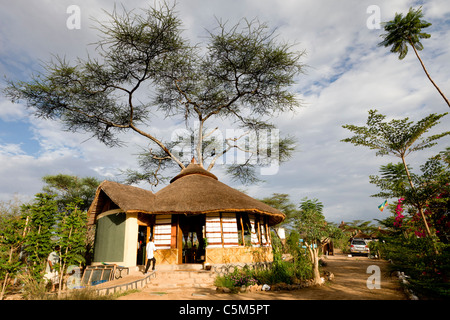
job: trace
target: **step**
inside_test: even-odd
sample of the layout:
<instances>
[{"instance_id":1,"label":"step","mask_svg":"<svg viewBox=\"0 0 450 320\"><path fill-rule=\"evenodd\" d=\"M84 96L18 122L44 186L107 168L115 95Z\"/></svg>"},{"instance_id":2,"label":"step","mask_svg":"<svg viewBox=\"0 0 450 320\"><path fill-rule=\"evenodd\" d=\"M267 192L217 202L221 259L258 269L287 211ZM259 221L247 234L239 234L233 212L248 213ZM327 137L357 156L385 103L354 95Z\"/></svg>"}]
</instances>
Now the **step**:
<instances>
[{"instance_id":1,"label":"step","mask_svg":"<svg viewBox=\"0 0 450 320\"><path fill-rule=\"evenodd\" d=\"M183 270L165 271L161 271L157 270L155 274L156 274L156 278L173 279L180 279L180 280L184 279L197 278L213 279L217 276L214 272L208 271L191 271Z\"/></svg>"},{"instance_id":2,"label":"step","mask_svg":"<svg viewBox=\"0 0 450 320\"><path fill-rule=\"evenodd\" d=\"M190 270L174 270L170 271L166 270L162 271L158 269L155 274L156 276L147 284L147 288L151 289L172 288L205 288L213 286L216 275L214 272L201 270L194 271Z\"/></svg>"},{"instance_id":3,"label":"step","mask_svg":"<svg viewBox=\"0 0 450 320\"><path fill-rule=\"evenodd\" d=\"M175 265L161 264L157 264L156 267L157 270L169 271L174 270L203 270L204 268L202 264L198 263L196 264L179 264Z\"/></svg>"}]
</instances>

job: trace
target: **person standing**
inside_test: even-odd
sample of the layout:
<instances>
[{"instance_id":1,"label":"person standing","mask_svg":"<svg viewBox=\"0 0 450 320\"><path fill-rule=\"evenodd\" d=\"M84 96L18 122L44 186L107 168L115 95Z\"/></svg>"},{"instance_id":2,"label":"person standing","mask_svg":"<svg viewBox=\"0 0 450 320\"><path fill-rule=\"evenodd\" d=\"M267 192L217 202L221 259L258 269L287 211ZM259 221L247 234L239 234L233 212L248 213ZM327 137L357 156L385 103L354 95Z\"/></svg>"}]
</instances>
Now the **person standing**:
<instances>
[{"instance_id":1,"label":"person standing","mask_svg":"<svg viewBox=\"0 0 450 320\"><path fill-rule=\"evenodd\" d=\"M59 282L59 275L56 266L59 263L60 259L59 253L60 249L60 245L56 245L53 250L49 255L47 260L44 278L47 283L50 282L52 283L52 292L56 291L56 286Z\"/></svg>"},{"instance_id":2,"label":"person standing","mask_svg":"<svg viewBox=\"0 0 450 320\"><path fill-rule=\"evenodd\" d=\"M154 252L157 250L155 245L153 241L153 237L152 235L149 239L149 241L147 244L146 248L147 262L145 272L145 274L147 274L151 261L152 263L152 270L156 270L155 269L156 260L154 256Z\"/></svg>"}]
</instances>

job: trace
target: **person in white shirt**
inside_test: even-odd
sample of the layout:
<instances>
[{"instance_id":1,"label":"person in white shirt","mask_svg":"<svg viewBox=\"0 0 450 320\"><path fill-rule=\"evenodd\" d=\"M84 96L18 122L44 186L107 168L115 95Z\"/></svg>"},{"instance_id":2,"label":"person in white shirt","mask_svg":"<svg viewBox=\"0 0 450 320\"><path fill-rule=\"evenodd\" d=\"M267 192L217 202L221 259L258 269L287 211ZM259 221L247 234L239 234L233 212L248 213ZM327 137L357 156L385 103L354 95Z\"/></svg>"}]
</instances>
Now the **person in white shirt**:
<instances>
[{"instance_id":1,"label":"person in white shirt","mask_svg":"<svg viewBox=\"0 0 450 320\"><path fill-rule=\"evenodd\" d=\"M60 260L59 252L60 250L60 246L56 245L54 249L49 255L47 260L45 273L44 278L44 279L46 283L51 282L52 284L52 292L56 291L56 286L59 282L59 274L56 268L57 264L59 264Z\"/></svg>"},{"instance_id":2,"label":"person in white shirt","mask_svg":"<svg viewBox=\"0 0 450 320\"><path fill-rule=\"evenodd\" d=\"M156 270L155 269L156 260L154 256L154 251L156 251L157 250L153 241L153 237L152 235L149 239L149 241L146 246L147 263L146 265L145 274L147 274L147 272L150 266L151 261L152 263L152 270Z\"/></svg>"}]
</instances>

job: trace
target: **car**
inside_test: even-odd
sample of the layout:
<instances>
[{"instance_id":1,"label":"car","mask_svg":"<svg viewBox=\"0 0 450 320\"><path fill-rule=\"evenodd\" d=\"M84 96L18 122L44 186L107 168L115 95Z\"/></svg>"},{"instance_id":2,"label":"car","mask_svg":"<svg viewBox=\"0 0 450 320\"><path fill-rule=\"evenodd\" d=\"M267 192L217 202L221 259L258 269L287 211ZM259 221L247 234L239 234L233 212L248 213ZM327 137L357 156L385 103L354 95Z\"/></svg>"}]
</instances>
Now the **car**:
<instances>
[{"instance_id":1,"label":"car","mask_svg":"<svg viewBox=\"0 0 450 320\"><path fill-rule=\"evenodd\" d=\"M352 253L369 254L369 247L367 241L363 239L358 239L354 238L356 239L352 239L350 246L350 252Z\"/></svg>"}]
</instances>

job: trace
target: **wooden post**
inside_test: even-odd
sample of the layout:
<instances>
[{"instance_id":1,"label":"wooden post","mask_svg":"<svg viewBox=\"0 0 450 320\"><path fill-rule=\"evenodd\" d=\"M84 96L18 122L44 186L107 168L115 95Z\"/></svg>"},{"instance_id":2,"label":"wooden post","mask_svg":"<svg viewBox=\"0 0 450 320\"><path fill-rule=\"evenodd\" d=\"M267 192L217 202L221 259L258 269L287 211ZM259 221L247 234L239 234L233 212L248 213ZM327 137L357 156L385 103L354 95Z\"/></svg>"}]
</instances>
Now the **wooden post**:
<instances>
[{"instance_id":1,"label":"wooden post","mask_svg":"<svg viewBox=\"0 0 450 320\"><path fill-rule=\"evenodd\" d=\"M180 218L181 217L177 216L177 250L178 264L182 264L183 263L182 258L183 260L183 256L182 239L183 235L180 224Z\"/></svg>"},{"instance_id":2,"label":"wooden post","mask_svg":"<svg viewBox=\"0 0 450 320\"><path fill-rule=\"evenodd\" d=\"M222 217L222 213L219 213L220 223L221 239L222 244L222 248L224 248L224 243L223 228Z\"/></svg>"},{"instance_id":3,"label":"wooden post","mask_svg":"<svg viewBox=\"0 0 450 320\"><path fill-rule=\"evenodd\" d=\"M261 229L260 222L260 216L256 214L255 217L256 226L258 239L259 245L262 246L261 236L261 232L260 227Z\"/></svg>"},{"instance_id":4,"label":"wooden post","mask_svg":"<svg viewBox=\"0 0 450 320\"><path fill-rule=\"evenodd\" d=\"M244 227L243 225L242 214L240 214L239 217L241 228L241 237L243 246L245 247L245 237L244 239L245 233Z\"/></svg>"},{"instance_id":5,"label":"wooden post","mask_svg":"<svg viewBox=\"0 0 450 320\"><path fill-rule=\"evenodd\" d=\"M177 248L177 238L178 220L178 216L176 215L172 215L171 228L171 249L173 249Z\"/></svg>"},{"instance_id":6,"label":"wooden post","mask_svg":"<svg viewBox=\"0 0 450 320\"><path fill-rule=\"evenodd\" d=\"M268 222L268 217L266 217L265 220L266 236L267 241L268 245L271 245L271 237L270 228Z\"/></svg>"}]
</instances>

